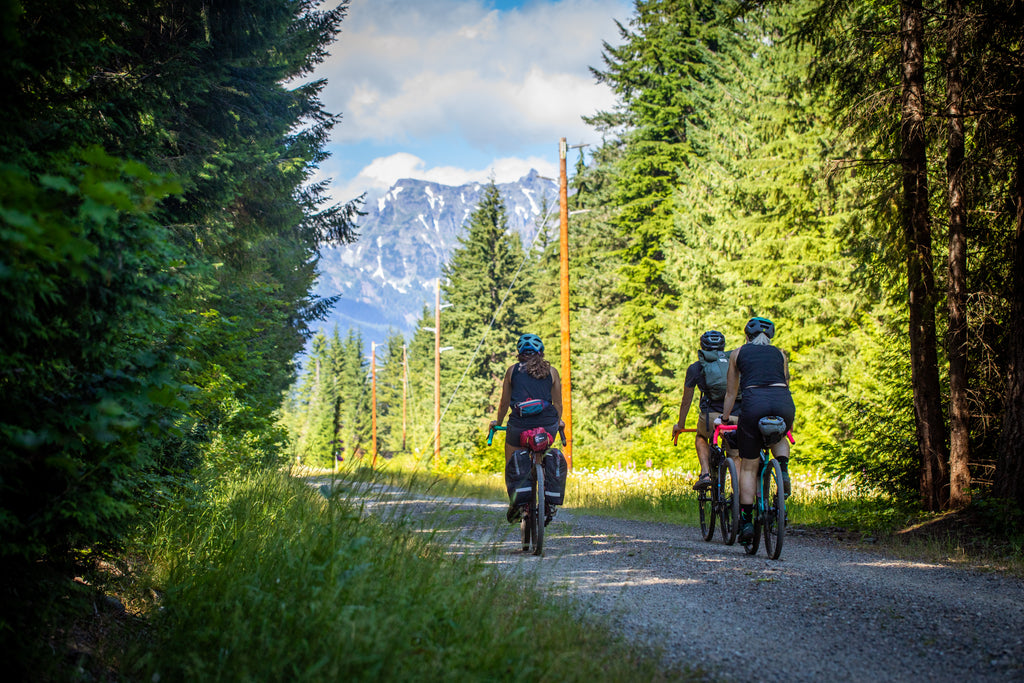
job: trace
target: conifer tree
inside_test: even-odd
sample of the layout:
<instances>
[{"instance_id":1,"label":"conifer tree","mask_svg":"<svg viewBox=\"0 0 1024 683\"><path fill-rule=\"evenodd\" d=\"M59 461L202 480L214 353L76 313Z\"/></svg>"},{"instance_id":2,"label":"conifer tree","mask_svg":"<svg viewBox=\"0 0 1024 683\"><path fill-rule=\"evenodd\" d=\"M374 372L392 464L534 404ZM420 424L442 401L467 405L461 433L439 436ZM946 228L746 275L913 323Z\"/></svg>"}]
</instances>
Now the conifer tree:
<instances>
[{"instance_id":1,"label":"conifer tree","mask_svg":"<svg viewBox=\"0 0 1024 683\"><path fill-rule=\"evenodd\" d=\"M665 337L666 321L679 306L678 294L665 274L666 249L675 232L673 218L680 171L692 149L691 131L706 116L694 94L709 75L720 40L716 23L716 3L667 0L639 0L628 28L619 23L623 44L615 47L605 44L603 70L593 70L598 81L609 85L619 100L617 109L605 116L623 128L621 153L616 162L611 200L616 208L614 224L627 241L622 252L623 268L622 290L624 298L617 323L620 336L620 357L627 380L620 386L633 412L651 423L661 414L671 374L668 364L668 343Z\"/></svg>"},{"instance_id":2,"label":"conifer tree","mask_svg":"<svg viewBox=\"0 0 1024 683\"><path fill-rule=\"evenodd\" d=\"M442 393L446 410L444 425L446 447L449 443L457 452L469 452L480 439L481 426L491 419L497 406L504 371L514 356L516 338L525 331L522 313L531 295L520 279L525 253L518 234L509 230L505 205L493 180L485 187L478 205L467 220L466 231L443 270L442 297L449 305L442 317L442 345L455 347L445 355Z\"/></svg>"}]
</instances>

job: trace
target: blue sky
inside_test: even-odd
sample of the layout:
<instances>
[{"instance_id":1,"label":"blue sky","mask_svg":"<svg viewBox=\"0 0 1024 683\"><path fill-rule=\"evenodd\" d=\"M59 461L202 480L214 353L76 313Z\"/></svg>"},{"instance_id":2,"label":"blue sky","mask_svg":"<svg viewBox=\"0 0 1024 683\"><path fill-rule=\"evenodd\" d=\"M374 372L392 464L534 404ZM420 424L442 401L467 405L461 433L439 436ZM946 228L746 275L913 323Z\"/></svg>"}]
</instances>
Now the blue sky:
<instances>
[{"instance_id":1,"label":"blue sky","mask_svg":"<svg viewBox=\"0 0 1024 683\"><path fill-rule=\"evenodd\" d=\"M601 67L602 42L619 43L615 19L627 24L632 12L632 0L351 0L348 15L330 56L314 75L329 80L322 96L327 111L343 115L328 147L333 157L322 164L321 175L331 178L334 201L347 201L362 193L384 190L401 177L412 177L456 185L493 176L500 182L515 180L533 168L550 177L558 176L558 139L565 136L570 144L598 144L599 138L580 117L611 108L614 101L608 89L595 83L588 67Z\"/></svg>"}]
</instances>

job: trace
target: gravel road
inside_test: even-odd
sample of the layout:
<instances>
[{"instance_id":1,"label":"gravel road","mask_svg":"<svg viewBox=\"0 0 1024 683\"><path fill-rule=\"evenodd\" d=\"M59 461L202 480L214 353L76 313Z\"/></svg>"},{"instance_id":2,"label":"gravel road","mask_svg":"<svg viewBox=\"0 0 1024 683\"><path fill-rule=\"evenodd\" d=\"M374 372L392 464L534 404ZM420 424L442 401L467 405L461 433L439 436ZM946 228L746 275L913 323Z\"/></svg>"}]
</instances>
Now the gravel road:
<instances>
[{"instance_id":1,"label":"gravel road","mask_svg":"<svg viewBox=\"0 0 1024 683\"><path fill-rule=\"evenodd\" d=\"M973 572L944 565L909 561L851 549L826 539L794 533L786 537L780 560L767 560L762 548L756 556L747 556L741 546L702 541L698 528L581 515L563 508L547 529L544 558L520 551L517 526L493 523L504 518L504 504L481 500L435 501L395 493L375 497L367 509L392 512L444 507L447 514L427 516L435 530L448 535L454 553L480 553L485 561L505 571L538 575L544 585L574 598L581 608L641 643L660 646L670 661L702 669L712 681L1024 681L1024 581L998 574Z\"/></svg>"}]
</instances>

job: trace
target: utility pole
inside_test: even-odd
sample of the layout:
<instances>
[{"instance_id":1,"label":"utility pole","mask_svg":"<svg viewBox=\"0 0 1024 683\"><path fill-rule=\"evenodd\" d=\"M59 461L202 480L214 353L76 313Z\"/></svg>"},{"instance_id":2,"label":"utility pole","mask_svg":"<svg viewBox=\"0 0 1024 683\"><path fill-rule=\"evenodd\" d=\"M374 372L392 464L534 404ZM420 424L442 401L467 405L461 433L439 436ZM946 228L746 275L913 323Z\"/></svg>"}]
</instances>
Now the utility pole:
<instances>
[{"instance_id":1,"label":"utility pole","mask_svg":"<svg viewBox=\"0 0 1024 683\"><path fill-rule=\"evenodd\" d=\"M560 283L561 305L561 353L562 419L565 423L566 451L567 465L572 468L572 451L573 447L570 342L569 293L568 236L567 172L566 167L567 145L565 137L560 139L559 151L560 161Z\"/></svg>"},{"instance_id":2,"label":"utility pole","mask_svg":"<svg viewBox=\"0 0 1024 683\"><path fill-rule=\"evenodd\" d=\"M371 469L375 467L375 463L377 458L377 409L376 386L376 375L375 342L371 342L371 385L372 407L372 449L373 455L371 463Z\"/></svg>"},{"instance_id":3,"label":"utility pole","mask_svg":"<svg viewBox=\"0 0 1024 683\"><path fill-rule=\"evenodd\" d=\"M407 421L407 400L408 378L407 355L407 345L403 344L403 356L402 360L403 374L402 382L403 386L402 413L403 417L402 424L402 450L406 451Z\"/></svg>"},{"instance_id":4,"label":"utility pole","mask_svg":"<svg viewBox=\"0 0 1024 683\"><path fill-rule=\"evenodd\" d=\"M434 394L434 456L437 462L440 462L440 425L441 421L440 404L440 377L441 373L440 352L440 278L436 280L435 295L435 371Z\"/></svg>"}]
</instances>

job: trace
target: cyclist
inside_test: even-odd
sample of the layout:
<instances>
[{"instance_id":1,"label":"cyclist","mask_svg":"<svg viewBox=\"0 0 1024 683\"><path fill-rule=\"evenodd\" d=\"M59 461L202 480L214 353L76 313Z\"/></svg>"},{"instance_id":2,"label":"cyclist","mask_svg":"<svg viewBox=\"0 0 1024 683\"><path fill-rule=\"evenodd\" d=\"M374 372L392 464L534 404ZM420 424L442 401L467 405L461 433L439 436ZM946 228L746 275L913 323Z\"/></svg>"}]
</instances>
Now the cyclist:
<instances>
[{"instance_id":1,"label":"cyclist","mask_svg":"<svg viewBox=\"0 0 1024 683\"><path fill-rule=\"evenodd\" d=\"M744 328L747 343L732 352L728 372L728 387L720 419L722 423L730 423L737 394L742 391L744 408L738 418L738 446L741 458L739 478L741 542L749 541L753 536L752 514L762 440L758 425L762 417L773 415L782 417L788 429L792 429L795 407L789 388L788 362L785 353L770 344L775 332L775 324L767 318L753 316ZM789 443L785 437L770 448L782 467L784 494L790 494L790 480L788 471Z\"/></svg>"},{"instance_id":2,"label":"cyclist","mask_svg":"<svg viewBox=\"0 0 1024 683\"><path fill-rule=\"evenodd\" d=\"M511 411L506 433L505 458L507 464L516 450L523 446L520 437L524 431L540 427L549 433L553 442L561 424L562 404L561 386L559 373L544 357L544 344L537 335L528 333L520 336L516 345L519 361L508 368L505 374L496 419L489 423L491 427L502 425L507 412ZM510 507L509 516L511 522L515 511Z\"/></svg>"},{"instance_id":3,"label":"cyclist","mask_svg":"<svg viewBox=\"0 0 1024 683\"><path fill-rule=\"evenodd\" d=\"M727 369L729 365L729 355L724 352L726 342L723 334L715 330L707 330L699 339L699 360L691 364L687 369L684 382L684 391L680 405L678 422L672 428L673 439L683 431L694 392L694 387L698 387L701 392L695 446L700 466L700 475L697 482L692 486L694 490L706 489L712 485L709 460L710 456L710 448L709 444L714 428L714 422L721 414L727 386Z\"/></svg>"}]
</instances>

